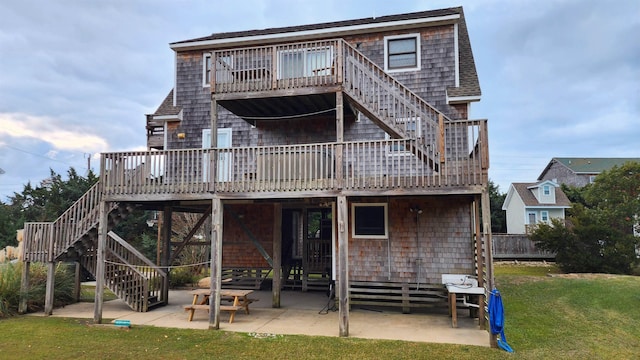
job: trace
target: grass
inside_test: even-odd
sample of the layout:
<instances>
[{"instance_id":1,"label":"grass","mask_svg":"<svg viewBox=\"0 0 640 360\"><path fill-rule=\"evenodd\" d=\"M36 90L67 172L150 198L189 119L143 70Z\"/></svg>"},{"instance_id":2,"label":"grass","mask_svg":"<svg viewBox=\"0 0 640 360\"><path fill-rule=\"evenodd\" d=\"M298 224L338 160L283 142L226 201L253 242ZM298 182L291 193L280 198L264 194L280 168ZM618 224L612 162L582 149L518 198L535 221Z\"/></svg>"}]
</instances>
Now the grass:
<instances>
[{"instance_id":1,"label":"grass","mask_svg":"<svg viewBox=\"0 0 640 360\"><path fill-rule=\"evenodd\" d=\"M81 285L80 294L80 302L95 302L95 285ZM113 300L118 298L113 292L106 288L105 287L103 295L103 301L108 301Z\"/></svg>"},{"instance_id":2,"label":"grass","mask_svg":"<svg viewBox=\"0 0 640 360\"><path fill-rule=\"evenodd\" d=\"M324 359L328 358L349 359L526 359L570 358L589 359L635 359L640 352L640 278L629 276L590 276L579 278L567 278L560 276L546 276L559 273L553 266L543 268L519 265L496 265L496 283L502 294L505 307L507 340L516 353L509 354L497 349L470 346L328 337L286 336L258 336L231 332L147 327L135 327L129 330L119 330L106 326L93 326L86 320L21 316L0 321L0 348L12 350L3 352L2 357L7 359L38 358L74 359L78 358L149 359L195 359L199 358L238 359L250 358L261 359Z\"/></svg>"}]
</instances>

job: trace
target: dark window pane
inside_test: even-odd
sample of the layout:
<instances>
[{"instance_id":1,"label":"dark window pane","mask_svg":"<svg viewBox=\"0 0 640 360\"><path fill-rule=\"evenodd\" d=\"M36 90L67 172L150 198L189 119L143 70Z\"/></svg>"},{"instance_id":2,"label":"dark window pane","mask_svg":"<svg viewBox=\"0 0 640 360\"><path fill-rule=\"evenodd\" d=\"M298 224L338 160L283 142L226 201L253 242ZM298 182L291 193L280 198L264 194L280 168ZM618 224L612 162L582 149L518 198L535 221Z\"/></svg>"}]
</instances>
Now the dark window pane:
<instances>
[{"instance_id":1,"label":"dark window pane","mask_svg":"<svg viewBox=\"0 0 640 360\"><path fill-rule=\"evenodd\" d=\"M384 206L355 206L354 210L355 214L354 216L355 220L355 235L386 235L385 226L385 215Z\"/></svg>"}]
</instances>

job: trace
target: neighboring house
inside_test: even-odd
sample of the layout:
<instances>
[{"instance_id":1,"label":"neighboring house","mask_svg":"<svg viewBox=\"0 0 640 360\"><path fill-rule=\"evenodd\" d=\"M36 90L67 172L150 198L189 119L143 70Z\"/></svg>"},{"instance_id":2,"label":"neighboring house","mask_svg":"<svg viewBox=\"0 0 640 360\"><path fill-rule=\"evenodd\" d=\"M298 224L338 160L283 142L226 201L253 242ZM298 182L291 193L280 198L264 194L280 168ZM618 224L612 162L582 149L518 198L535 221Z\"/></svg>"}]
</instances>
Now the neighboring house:
<instances>
[{"instance_id":1,"label":"neighboring house","mask_svg":"<svg viewBox=\"0 0 640 360\"><path fill-rule=\"evenodd\" d=\"M537 179L538 181L551 180L560 184L564 184L572 186L581 187L594 182L597 175L604 171L609 170L615 166L620 166L627 162L640 162L640 158L561 158L553 157Z\"/></svg>"},{"instance_id":2,"label":"neighboring house","mask_svg":"<svg viewBox=\"0 0 640 360\"><path fill-rule=\"evenodd\" d=\"M349 304L360 298L400 306L433 306L447 298L439 294L443 274L463 274L477 277L480 287L493 288L490 243L490 220L488 188L488 145L487 120L468 120L470 105L479 100L481 93L462 7L319 24L224 33L171 43L175 56L175 84L156 112L147 116L148 151L102 153L100 183L55 223L31 223L26 226L26 261L78 261L120 296L132 301L130 306L141 311L169 302L167 268L181 251L194 242L193 233L178 242L170 240L172 211L203 214L194 231L206 221L212 222L212 286L216 288L251 279L258 283L268 275L273 279L273 307L280 307L280 290L286 286L299 291L326 289L335 280L340 314L339 335L348 336ZM111 223L135 207L161 212L161 267L155 267L110 230ZM219 326L219 313L213 312L211 328ZM101 320L101 301L96 302L96 320ZM407 296L394 303L388 297L402 293ZM126 270L122 263L133 264L134 270ZM478 307L482 320L485 306Z\"/></svg>"},{"instance_id":3,"label":"neighboring house","mask_svg":"<svg viewBox=\"0 0 640 360\"><path fill-rule=\"evenodd\" d=\"M507 225L507 234L523 234L528 233L528 228L532 225L540 223L550 223L552 218L565 219L565 209L570 208L571 204L569 200L557 183L547 180L542 182L532 183L512 183L509 188L502 209L506 211Z\"/></svg>"}]
</instances>

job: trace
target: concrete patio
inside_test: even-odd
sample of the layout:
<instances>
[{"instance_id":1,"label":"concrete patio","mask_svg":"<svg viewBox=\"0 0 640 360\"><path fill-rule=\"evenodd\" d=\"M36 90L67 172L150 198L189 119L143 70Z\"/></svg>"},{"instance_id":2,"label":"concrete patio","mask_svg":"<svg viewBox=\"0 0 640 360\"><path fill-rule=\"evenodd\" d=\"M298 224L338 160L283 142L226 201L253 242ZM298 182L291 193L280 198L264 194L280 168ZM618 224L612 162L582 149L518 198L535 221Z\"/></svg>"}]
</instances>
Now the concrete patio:
<instances>
[{"instance_id":1,"label":"concrete patio","mask_svg":"<svg viewBox=\"0 0 640 360\"><path fill-rule=\"evenodd\" d=\"M452 328L446 307L430 309L403 315L399 308L381 307L359 307L353 306L349 314L349 336L359 338L459 344L489 347L489 331L479 329L477 319L470 318L466 310L458 309L458 328ZM328 298L323 292L282 291L281 308L271 308L272 293L268 291L256 291L250 296L258 300L250 305L250 315L238 310L233 323L228 323L229 316L226 312L221 313L220 329L226 331L253 333L309 335L339 337L338 311L327 310ZM134 312L121 300L105 301L103 309L103 323L116 319L129 320L134 327L141 325L174 328L208 329L208 313L204 311L196 311L193 321L189 322L184 307L193 301L189 290L172 290L169 294L169 305L157 308L145 313ZM94 303L82 302L54 309L52 317L93 318ZM34 316L44 316L44 313L38 313Z\"/></svg>"}]
</instances>

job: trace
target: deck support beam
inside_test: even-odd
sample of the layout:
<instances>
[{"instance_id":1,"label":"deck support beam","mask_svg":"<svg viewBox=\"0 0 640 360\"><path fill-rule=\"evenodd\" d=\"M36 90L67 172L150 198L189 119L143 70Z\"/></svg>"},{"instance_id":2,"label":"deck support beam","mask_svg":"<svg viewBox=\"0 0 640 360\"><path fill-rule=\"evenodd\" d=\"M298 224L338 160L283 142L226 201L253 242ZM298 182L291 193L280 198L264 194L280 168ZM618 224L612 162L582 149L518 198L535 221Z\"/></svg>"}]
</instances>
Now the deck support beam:
<instances>
[{"instance_id":1,"label":"deck support beam","mask_svg":"<svg viewBox=\"0 0 640 360\"><path fill-rule=\"evenodd\" d=\"M219 197L214 196L212 200L211 215L212 221L211 244L211 260L210 271L211 281L210 285L211 291L210 297L209 322L209 329L219 330L220 326L220 311L222 263L222 250L223 228L223 205Z\"/></svg>"},{"instance_id":2,"label":"deck support beam","mask_svg":"<svg viewBox=\"0 0 640 360\"><path fill-rule=\"evenodd\" d=\"M273 248L272 265L273 273L272 296L272 308L280 308L281 293L282 285L282 207L282 203L275 203L273 206Z\"/></svg>"},{"instance_id":3,"label":"deck support beam","mask_svg":"<svg viewBox=\"0 0 640 360\"><path fill-rule=\"evenodd\" d=\"M485 259L483 258L481 234L480 211L480 196L474 196L474 200L472 208L472 212L474 228L472 229L472 233L475 234L475 258L476 258L478 286L483 288L485 285L484 277L485 265ZM485 312L485 308L486 296L480 296L479 299L478 319L480 329L486 329Z\"/></svg>"},{"instance_id":4,"label":"deck support beam","mask_svg":"<svg viewBox=\"0 0 640 360\"><path fill-rule=\"evenodd\" d=\"M105 201L101 201L99 205L98 243L96 251L96 273L95 275L96 281L94 307L94 323L99 325L102 321L103 303L105 279L105 262L106 242L108 226L108 203Z\"/></svg>"},{"instance_id":5,"label":"deck support beam","mask_svg":"<svg viewBox=\"0 0 640 360\"><path fill-rule=\"evenodd\" d=\"M349 283L348 274L349 274L348 265L348 209L346 196L338 196L337 199L338 253L338 282L339 286L338 290L339 302L339 336L344 337L349 336Z\"/></svg>"},{"instance_id":6,"label":"deck support beam","mask_svg":"<svg viewBox=\"0 0 640 360\"><path fill-rule=\"evenodd\" d=\"M168 304L168 299L170 280L170 273L171 245L172 225L172 217L173 209L170 204L164 206L162 214L162 243L161 264L163 270L168 275L164 278L164 282L162 286L162 298L164 305Z\"/></svg>"}]
</instances>

